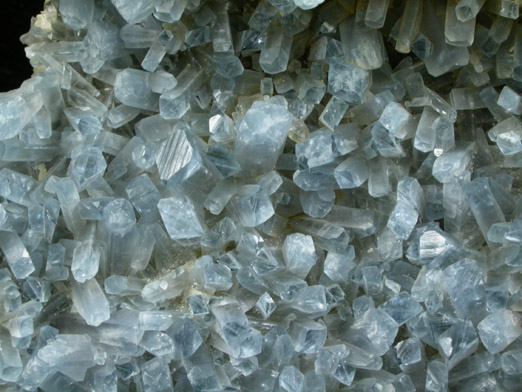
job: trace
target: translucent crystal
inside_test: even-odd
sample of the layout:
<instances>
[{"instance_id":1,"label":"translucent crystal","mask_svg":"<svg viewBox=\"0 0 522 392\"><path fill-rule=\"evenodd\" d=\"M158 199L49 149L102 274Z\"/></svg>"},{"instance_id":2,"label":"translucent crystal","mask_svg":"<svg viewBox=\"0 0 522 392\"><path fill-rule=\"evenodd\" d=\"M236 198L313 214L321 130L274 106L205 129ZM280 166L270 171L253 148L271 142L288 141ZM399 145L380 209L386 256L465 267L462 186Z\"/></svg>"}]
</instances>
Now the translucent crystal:
<instances>
[{"instance_id":1,"label":"translucent crystal","mask_svg":"<svg viewBox=\"0 0 522 392\"><path fill-rule=\"evenodd\" d=\"M298 233L287 235L282 248L283 254L288 270L302 278L306 277L307 274L314 265L316 261L316 255L312 237L311 236Z\"/></svg>"},{"instance_id":2,"label":"translucent crystal","mask_svg":"<svg viewBox=\"0 0 522 392\"><path fill-rule=\"evenodd\" d=\"M261 52L259 63L264 72L271 74L276 74L284 71L287 69L292 41L291 37L287 37L284 32L282 27L275 24L271 24L268 30L265 44Z\"/></svg>"},{"instance_id":3,"label":"translucent crystal","mask_svg":"<svg viewBox=\"0 0 522 392\"><path fill-rule=\"evenodd\" d=\"M459 20L456 12L457 0L452 0L448 2L446 10L445 37L447 43L457 46L471 46L474 40L475 24L475 19L470 19L466 21Z\"/></svg>"},{"instance_id":4,"label":"translucent crystal","mask_svg":"<svg viewBox=\"0 0 522 392\"><path fill-rule=\"evenodd\" d=\"M239 308L237 303L231 303L213 306L211 310L216 320L217 333L223 341L224 347L221 348L235 358L244 358L259 354L262 347L262 338L260 332L252 328L247 318Z\"/></svg>"},{"instance_id":5,"label":"translucent crystal","mask_svg":"<svg viewBox=\"0 0 522 392\"><path fill-rule=\"evenodd\" d=\"M330 129L334 130L340 122L343 117L349 106L344 100L340 99L335 96L333 96L328 102L320 116L319 121Z\"/></svg>"},{"instance_id":6,"label":"translucent crystal","mask_svg":"<svg viewBox=\"0 0 522 392\"><path fill-rule=\"evenodd\" d=\"M211 290L229 290L232 286L232 275L230 270L227 266L223 265L214 264L212 260L209 256L203 256L197 260L194 266L193 273L196 282L201 285L204 289Z\"/></svg>"},{"instance_id":7,"label":"translucent crystal","mask_svg":"<svg viewBox=\"0 0 522 392\"><path fill-rule=\"evenodd\" d=\"M334 174L338 184L341 189L350 189L359 187L367 180L369 175L368 170L368 166L366 160L361 157L353 156L346 159L335 168Z\"/></svg>"},{"instance_id":8,"label":"translucent crystal","mask_svg":"<svg viewBox=\"0 0 522 392\"><path fill-rule=\"evenodd\" d=\"M279 377L279 387L281 391L290 392L297 392L304 391L305 385L305 378L303 374L294 366L286 366L282 371Z\"/></svg>"},{"instance_id":9,"label":"translucent crystal","mask_svg":"<svg viewBox=\"0 0 522 392\"><path fill-rule=\"evenodd\" d=\"M100 260L100 250L94 247L92 242L89 241L81 244L74 249L71 267L71 271L74 278L78 283L83 283L87 280L94 278L98 271Z\"/></svg>"},{"instance_id":10,"label":"translucent crystal","mask_svg":"<svg viewBox=\"0 0 522 392\"><path fill-rule=\"evenodd\" d=\"M83 283L72 283L72 300L75 307L79 313L88 325L97 326L110 318L109 304L103 292L98 283L94 278L86 281Z\"/></svg>"},{"instance_id":11,"label":"translucent crystal","mask_svg":"<svg viewBox=\"0 0 522 392\"><path fill-rule=\"evenodd\" d=\"M92 21L94 10L94 1L90 0L85 1L71 0L66 0L60 3L59 11L65 24L74 30L78 30L85 29Z\"/></svg>"},{"instance_id":12,"label":"translucent crystal","mask_svg":"<svg viewBox=\"0 0 522 392\"><path fill-rule=\"evenodd\" d=\"M309 216L315 218L322 218L328 214L333 206L335 201L335 194L333 190L321 190L323 191L308 192L302 191L300 194L300 199L304 212Z\"/></svg>"},{"instance_id":13,"label":"translucent crystal","mask_svg":"<svg viewBox=\"0 0 522 392\"><path fill-rule=\"evenodd\" d=\"M150 84L150 73L143 71L132 69L127 69L120 71L116 77L114 91L115 96L121 103L131 107L148 110L157 110L158 104L158 96L153 93Z\"/></svg>"},{"instance_id":14,"label":"translucent crystal","mask_svg":"<svg viewBox=\"0 0 522 392\"><path fill-rule=\"evenodd\" d=\"M73 178L80 188L84 188L90 183L105 172L107 165L100 149L96 147L90 147L92 148L87 148L82 151L72 159L69 168L69 172L72 178Z\"/></svg>"},{"instance_id":15,"label":"translucent crystal","mask_svg":"<svg viewBox=\"0 0 522 392\"><path fill-rule=\"evenodd\" d=\"M456 148L443 154L437 158L433 164L432 172L435 179L442 183L446 183L456 178L462 177L465 173L470 163L473 145L465 144L456 145Z\"/></svg>"},{"instance_id":16,"label":"translucent crystal","mask_svg":"<svg viewBox=\"0 0 522 392\"><path fill-rule=\"evenodd\" d=\"M334 156L332 148L332 134L328 131L317 131L310 134L305 142L299 143L296 144L296 156L299 162L311 168L321 166L330 163L334 160Z\"/></svg>"},{"instance_id":17,"label":"translucent crystal","mask_svg":"<svg viewBox=\"0 0 522 392\"><path fill-rule=\"evenodd\" d=\"M380 309L385 311L389 315L400 325L405 323L422 312L422 308L408 293L402 292L397 296L389 300L380 306Z\"/></svg>"},{"instance_id":18,"label":"translucent crystal","mask_svg":"<svg viewBox=\"0 0 522 392\"><path fill-rule=\"evenodd\" d=\"M324 2L324 0L293 0L296 6L302 9L306 10L314 8Z\"/></svg>"},{"instance_id":19,"label":"translucent crystal","mask_svg":"<svg viewBox=\"0 0 522 392\"><path fill-rule=\"evenodd\" d=\"M20 238L15 232L0 232L0 247L13 274L18 279L24 279L36 270L33 264L31 257Z\"/></svg>"},{"instance_id":20,"label":"translucent crystal","mask_svg":"<svg viewBox=\"0 0 522 392\"><path fill-rule=\"evenodd\" d=\"M395 207L391 214L387 224L387 227L395 234L397 238L405 240L409 238L410 235L413 230L416 223L417 223L418 215L417 211L410 206L401 202L398 202Z\"/></svg>"},{"instance_id":21,"label":"translucent crystal","mask_svg":"<svg viewBox=\"0 0 522 392\"><path fill-rule=\"evenodd\" d=\"M409 121L411 116L409 112L401 105L394 102L390 102L384 109L379 120L379 122L395 136L402 139L405 135L403 132L407 122Z\"/></svg>"},{"instance_id":22,"label":"translucent crystal","mask_svg":"<svg viewBox=\"0 0 522 392\"><path fill-rule=\"evenodd\" d=\"M104 224L108 231L116 235L123 235L131 231L135 224L136 220L134 209L128 200L124 199L115 199L104 207L102 217Z\"/></svg>"},{"instance_id":23,"label":"translucent crystal","mask_svg":"<svg viewBox=\"0 0 522 392\"><path fill-rule=\"evenodd\" d=\"M141 368L144 391L148 392L157 391L173 391L172 379L167 361L159 357L157 357L143 364Z\"/></svg>"},{"instance_id":24,"label":"translucent crystal","mask_svg":"<svg viewBox=\"0 0 522 392\"><path fill-rule=\"evenodd\" d=\"M324 273L333 281L340 284L343 284L347 282L350 275L351 270L355 269L355 264L353 261L355 255L353 247L349 247L350 252L346 254L338 254L331 252L329 252L324 262Z\"/></svg>"},{"instance_id":25,"label":"translucent crystal","mask_svg":"<svg viewBox=\"0 0 522 392\"><path fill-rule=\"evenodd\" d=\"M419 30L423 11L423 3L415 0L408 0L405 5L402 17L400 20L400 25L396 40L395 49L401 53L409 53L411 45Z\"/></svg>"},{"instance_id":26,"label":"translucent crystal","mask_svg":"<svg viewBox=\"0 0 522 392\"><path fill-rule=\"evenodd\" d=\"M295 346L295 351L309 354L310 353L315 353L320 349L321 349L325 342L327 334L326 327L322 324L310 320L306 320L301 322L295 322L292 327L290 335Z\"/></svg>"},{"instance_id":27,"label":"translucent crystal","mask_svg":"<svg viewBox=\"0 0 522 392\"><path fill-rule=\"evenodd\" d=\"M274 166L280 153L281 153L289 130L291 120L291 116L285 109L280 106L268 103L259 102L255 102L245 115L239 126L235 143L235 156L245 173L262 173L271 170Z\"/></svg>"},{"instance_id":28,"label":"translucent crystal","mask_svg":"<svg viewBox=\"0 0 522 392\"><path fill-rule=\"evenodd\" d=\"M239 189L236 195L230 200L230 210L234 212L245 227L255 227L265 222L273 216L275 211L271 201L269 195L261 189L259 185L245 185Z\"/></svg>"},{"instance_id":29,"label":"translucent crystal","mask_svg":"<svg viewBox=\"0 0 522 392\"><path fill-rule=\"evenodd\" d=\"M501 357L501 363L502 369L506 374L513 375L520 374L522 373L521 364L522 354L522 350L511 350L503 353Z\"/></svg>"},{"instance_id":30,"label":"translucent crystal","mask_svg":"<svg viewBox=\"0 0 522 392\"><path fill-rule=\"evenodd\" d=\"M382 310L376 309L370 309L354 322L344 334L349 342L378 356L384 355L388 350L392 344L398 331L398 325L387 313Z\"/></svg>"},{"instance_id":31,"label":"translucent crystal","mask_svg":"<svg viewBox=\"0 0 522 392\"><path fill-rule=\"evenodd\" d=\"M498 105L505 109L507 111L513 114L518 115L522 114L522 97L506 85L502 90L499 96L497 101Z\"/></svg>"},{"instance_id":32,"label":"translucent crystal","mask_svg":"<svg viewBox=\"0 0 522 392\"><path fill-rule=\"evenodd\" d=\"M490 353L495 354L501 351L505 348L522 334L522 330L519 324L519 315L508 310L504 310L493 313L489 315L480 322L477 327L480 338L484 346Z\"/></svg>"},{"instance_id":33,"label":"translucent crystal","mask_svg":"<svg viewBox=\"0 0 522 392\"><path fill-rule=\"evenodd\" d=\"M191 320L187 318L177 318L167 332L172 338L176 348L177 353L176 356L184 359L191 357L203 343L203 339L198 331L195 323Z\"/></svg>"},{"instance_id":34,"label":"translucent crystal","mask_svg":"<svg viewBox=\"0 0 522 392\"><path fill-rule=\"evenodd\" d=\"M153 9L153 2L149 0L140 0L134 3L127 0L111 0L112 3L116 8L122 17L130 24L137 23L141 21L151 14Z\"/></svg>"},{"instance_id":35,"label":"translucent crystal","mask_svg":"<svg viewBox=\"0 0 522 392\"><path fill-rule=\"evenodd\" d=\"M361 103L364 95L369 85L371 80L369 72L342 60L335 59L331 61L328 77L328 92L336 97L344 100L350 104L357 104Z\"/></svg>"},{"instance_id":36,"label":"translucent crystal","mask_svg":"<svg viewBox=\"0 0 522 392\"><path fill-rule=\"evenodd\" d=\"M256 308L260 313L264 320L265 319L269 318L276 308L276 304L269 294L266 291L259 299L256 303Z\"/></svg>"},{"instance_id":37,"label":"translucent crystal","mask_svg":"<svg viewBox=\"0 0 522 392\"><path fill-rule=\"evenodd\" d=\"M485 309L485 290L483 273L479 268L475 260L468 259L464 259L451 265L444 270L445 280L449 293L450 298L458 315L463 318L467 318L473 320L479 320L484 313Z\"/></svg>"},{"instance_id":38,"label":"translucent crystal","mask_svg":"<svg viewBox=\"0 0 522 392\"><path fill-rule=\"evenodd\" d=\"M2 130L0 133L0 140L3 140L15 137L30 120L28 108L26 102L22 97L13 94L9 95L3 93L0 97L0 111L1 119L0 126Z\"/></svg>"},{"instance_id":39,"label":"translucent crystal","mask_svg":"<svg viewBox=\"0 0 522 392\"><path fill-rule=\"evenodd\" d=\"M161 194L157 189L147 175L140 175L129 182L125 189L129 200L140 214L142 214L153 211L156 207L161 198Z\"/></svg>"},{"instance_id":40,"label":"translucent crystal","mask_svg":"<svg viewBox=\"0 0 522 392\"><path fill-rule=\"evenodd\" d=\"M478 13L485 2L485 0L459 0L455 9L457 17L460 21L465 22L474 18L475 18Z\"/></svg>"},{"instance_id":41,"label":"translucent crystal","mask_svg":"<svg viewBox=\"0 0 522 392\"><path fill-rule=\"evenodd\" d=\"M180 267L146 284L141 291L141 295L145 301L153 303L162 301L178 297L183 291L187 283L185 280L188 275L183 267Z\"/></svg>"},{"instance_id":42,"label":"translucent crystal","mask_svg":"<svg viewBox=\"0 0 522 392\"><path fill-rule=\"evenodd\" d=\"M493 223L505 222L505 217L496 200L492 193L489 183L487 178L477 178L468 184L465 188L465 192L472 212L483 235L486 239L488 230Z\"/></svg>"},{"instance_id":43,"label":"translucent crystal","mask_svg":"<svg viewBox=\"0 0 522 392\"><path fill-rule=\"evenodd\" d=\"M410 373L417 371L423 368L425 360L425 354L423 348L419 339L415 338L409 338L409 339L399 342L395 347L400 368L405 372Z\"/></svg>"},{"instance_id":44,"label":"translucent crystal","mask_svg":"<svg viewBox=\"0 0 522 392\"><path fill-rule=\"evenodd\" d=\"M168 233L171 238L176 240L185 239L190 239L200 237L203 233L205 229L203 223L201 223L198 212L192 202L186 197L180 196L176 196L165 199L161 199L158 203L158 208Z\"/></svg>"},{"instance_id":45,"label":"translucent crystal","mask_svg":"<svg viewBox=\"0 0 522 392\"><path fill-rule=\"evenodd\" d=\"M447 364L450 369L456 365L477 350L478 344L478 337L471 321L467 320L465 321L461 320L442 333L438 338L438 344L441 353L446 360Z\"/></svg>"},{"instance_id":46,"label":"translucent crystal","mask_svg":"<svg viewBox=\"0 0 522 392\"><path fill-rule=\"evenodd\" d=\"M104 288L107 294L120 295L136 295L140 293L143 288L144 284L143 279L114 275L112 275L105 279L104 284Z\"/></svg>"},{"instance_id":47,"label":"translucent crystal","mask_svg":"<svg viewBox=\"0 0 522 392\"><path fill-rule=\"evenodd\" d=\"M343 46L344 59L365 70L377 69L382 66L384 59L384 48L380 34L375 30L369 28L362 23L356 23L356 18L348 18L339 25L340 35Z\"/></svg>"},{"instance_id":48,"label":"translucent crystal","mask_svg":"<svg viewBox=\"0 0 522 392\"><path fill-rule=\"evenodd\" d=\"M88 369L96 365L95 360L95 351L88 336L80 334L76 335L68 334L59 334L56 338L51 340L43 347L37 353L39 359L49 366L57 370L76 381L83 381Z\"/></svg>"},{"instance_id":49,"label":"translucent crystal","mask_svg":"<svg viewBox=\"0 0 522 392\"><path fill-rule=\"evenodd\" d=\"M1 196L8 200L22 205L29 206L31 202L30 199L30 193L37 187L37 182L30 177L6 168L3 168L0 172L0 196Z\"/></svg>"},{"instance_id":50,"label":"translucent crystal","mask_svg":"<svg viewBox=\"0 0 522 392\"><path fill-rule=\"evenodd\" d=\"M441 362L437 361L431 361L428 365L427 369L427 373L425 390L431 392L447 390L448 386L448 369L447 365Z\"/></svg>"}]
</instances>

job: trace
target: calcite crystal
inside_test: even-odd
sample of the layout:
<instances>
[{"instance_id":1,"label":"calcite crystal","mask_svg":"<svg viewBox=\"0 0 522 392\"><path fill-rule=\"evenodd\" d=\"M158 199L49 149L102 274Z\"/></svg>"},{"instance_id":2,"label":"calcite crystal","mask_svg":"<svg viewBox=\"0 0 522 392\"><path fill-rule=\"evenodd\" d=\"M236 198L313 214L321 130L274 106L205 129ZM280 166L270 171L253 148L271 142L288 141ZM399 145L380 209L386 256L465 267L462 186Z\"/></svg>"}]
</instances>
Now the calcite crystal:
<instances>
[{"instance_id":1,"label":"calcite crystal","mask_svg":"<svg viewBox=\"0 0 522 392\"><path fill-rule=\"evenodd\" d=\"M522 202L521 193L522 143L522 31L518 24L520 2L509 0L227 0L48 0L22 39L35 74L15 91L0 92L0 389L8 391L280 392L379 391L393 392L520 391L522 383Z\"/></svg>"}]
</instances>

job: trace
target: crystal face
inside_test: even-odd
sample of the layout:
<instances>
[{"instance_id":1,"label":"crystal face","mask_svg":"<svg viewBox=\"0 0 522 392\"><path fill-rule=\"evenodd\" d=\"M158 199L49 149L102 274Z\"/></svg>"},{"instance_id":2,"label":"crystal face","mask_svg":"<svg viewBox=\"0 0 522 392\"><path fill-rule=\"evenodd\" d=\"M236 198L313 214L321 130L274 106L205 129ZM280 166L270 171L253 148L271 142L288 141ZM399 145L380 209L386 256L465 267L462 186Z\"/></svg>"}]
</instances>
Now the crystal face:
<instances>
[{"instance_id":1,"label":"crystal face","mask_svg":"<svg viewBox=\"0 0 522 392\"><path fill-rule=\"evenodd\" d=\"M278 157L281 152L289 130L291 119L290 113L282 107L274 104L259 102L255 102L245 115L239 126L234 148L236 157L244 172L264 173L272 169L276 163Z\"/></svg>"},{"instance_id":2,"label":"crystal face","mask_svg":"<svg viewBox=\"0 0 522 392\"><path fill-rule=\"evenodd\" d=\"M31 20L29 32L20 38L34 74L13 91L0 92L0 388L7 391L275 392L380 391L384 392L519 391L522 377L522 205L520 173L522 166L522 32L519 22L519 2L512 0L353 0L349 1L319 0L55 0L42 2L43 12ZM18 16L4 4L5 15Z\"/></svg>"}]
</instances>

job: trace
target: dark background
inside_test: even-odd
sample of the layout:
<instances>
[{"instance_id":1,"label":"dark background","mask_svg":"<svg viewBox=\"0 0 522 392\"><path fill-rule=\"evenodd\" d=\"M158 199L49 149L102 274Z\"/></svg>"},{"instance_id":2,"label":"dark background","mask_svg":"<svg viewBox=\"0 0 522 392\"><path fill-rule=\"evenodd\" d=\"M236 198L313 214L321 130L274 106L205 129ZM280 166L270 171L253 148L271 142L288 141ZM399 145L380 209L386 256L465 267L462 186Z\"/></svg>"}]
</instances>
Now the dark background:
<instances>
[{"instance_id":1,"label":"dark background","mask_svg":"<svg viewBox=\"0 0 522 392\"><path fill-rule=\"evenodd\" d=\"M0 24L0 92L8 91L19 87L21 83L32 75L32 69L27 58L25 56L24 48L18 37L29 31L31 17L38 15L43 8L44 0L0 0L0 15L1 19Z\"/></svg>"}]
</instances>

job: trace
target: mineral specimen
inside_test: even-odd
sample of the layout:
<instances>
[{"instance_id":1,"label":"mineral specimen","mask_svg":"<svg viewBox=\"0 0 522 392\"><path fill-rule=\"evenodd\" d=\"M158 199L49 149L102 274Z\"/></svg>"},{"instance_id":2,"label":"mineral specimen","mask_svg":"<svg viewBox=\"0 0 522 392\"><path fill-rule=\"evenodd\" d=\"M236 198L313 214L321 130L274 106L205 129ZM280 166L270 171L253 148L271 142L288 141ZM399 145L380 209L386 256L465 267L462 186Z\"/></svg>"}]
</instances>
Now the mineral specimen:
<instances>
[{"instance_id":1,"label":"mineral specimen","mask_svg":"<svg viewBox=\"0 0 522 392\"><path fill-rule=\"evenodd\" d=\"M8 391L280 392L374 391L399 392L430 391L521 391L522 379L522 203L521 194L522 142L522 28L518 26L519 0L258 0L49 0L22 39L35 74L17 89L0 94L0 389Z\"/></svg>"}]
</instances>

